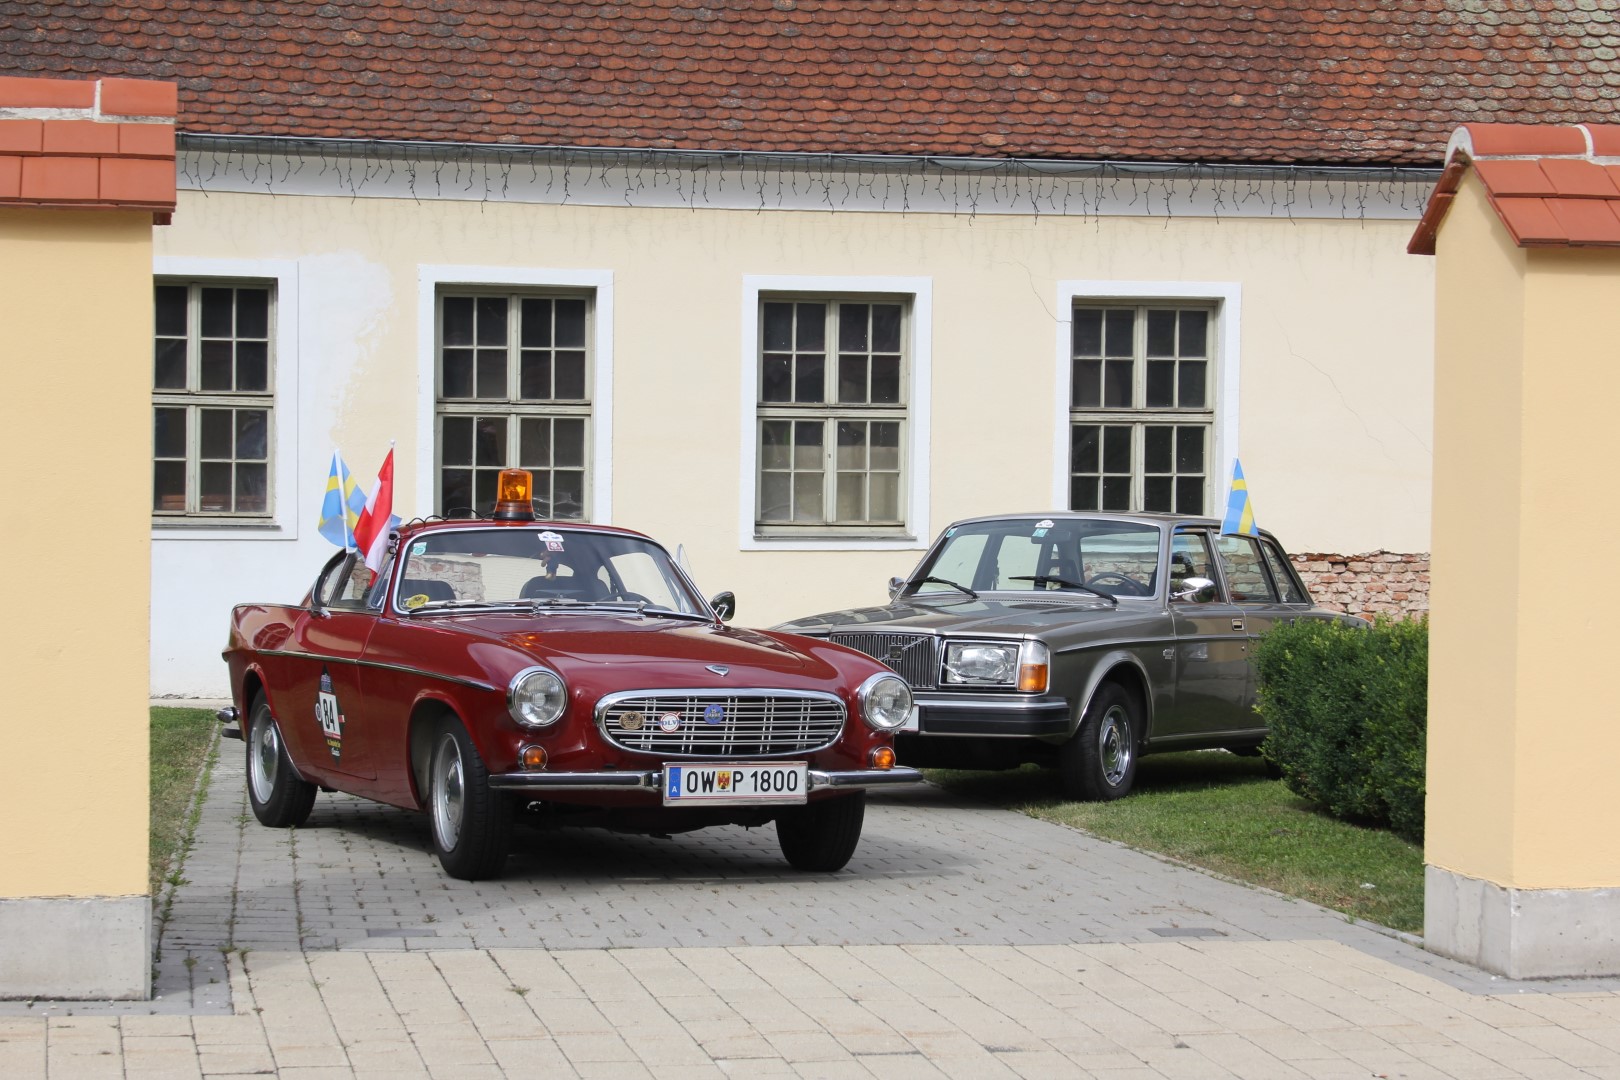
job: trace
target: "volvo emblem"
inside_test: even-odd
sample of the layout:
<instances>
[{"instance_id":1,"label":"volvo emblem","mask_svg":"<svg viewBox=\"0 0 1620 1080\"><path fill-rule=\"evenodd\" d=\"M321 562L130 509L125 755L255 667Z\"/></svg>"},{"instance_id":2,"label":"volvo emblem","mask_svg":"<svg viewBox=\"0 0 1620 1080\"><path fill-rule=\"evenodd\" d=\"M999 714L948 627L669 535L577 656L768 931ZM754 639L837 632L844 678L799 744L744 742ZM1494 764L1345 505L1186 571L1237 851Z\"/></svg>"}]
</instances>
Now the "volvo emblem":
<instances>
[{"instance_id":1,"label":"volvo emblem","mask_svg":"<svg viewBox=\"0 0 1620 1080\"><path fill-rule=\"evenodd\" d=\"M729 667L724 665L714 664L706 665L706 669L723 678L729 674Z\"/></svg>"}]
</instances>

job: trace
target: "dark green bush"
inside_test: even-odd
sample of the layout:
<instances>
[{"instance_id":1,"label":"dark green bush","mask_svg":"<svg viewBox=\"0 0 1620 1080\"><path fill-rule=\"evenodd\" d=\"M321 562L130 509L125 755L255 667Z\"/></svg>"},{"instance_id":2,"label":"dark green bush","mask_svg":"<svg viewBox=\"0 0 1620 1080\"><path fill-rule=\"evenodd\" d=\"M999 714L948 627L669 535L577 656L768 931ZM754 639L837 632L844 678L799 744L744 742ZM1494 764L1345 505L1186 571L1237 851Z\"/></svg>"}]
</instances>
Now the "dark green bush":
<instances>
[{"instance_id":1,"label":"dark green bush","mask_svg":"<svg viewBox=\"0 0 1620 1080\"><path fill-rule=\"evenodd\" d=\"M1340 818L1387 827L1408 839L1421 840L1423 832L1427 690L1428 626L1426 618L1405 621L1382 620L1365 629L1321 619L1278 625L1261 640L1256 655L1259 683L1259 709L1271 731L1263 747L1266 758L1280 768L1288 788Z\"/></svg>"}]
</instances>

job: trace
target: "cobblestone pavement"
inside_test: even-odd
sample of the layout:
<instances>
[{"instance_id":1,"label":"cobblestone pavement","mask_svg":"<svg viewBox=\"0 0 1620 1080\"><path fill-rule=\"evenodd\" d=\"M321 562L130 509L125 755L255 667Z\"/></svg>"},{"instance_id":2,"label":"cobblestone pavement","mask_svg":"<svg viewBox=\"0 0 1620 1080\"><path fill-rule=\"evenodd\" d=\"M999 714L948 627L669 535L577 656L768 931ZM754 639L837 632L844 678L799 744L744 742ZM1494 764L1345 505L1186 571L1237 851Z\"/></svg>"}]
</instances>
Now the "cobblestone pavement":
<instances>
[{"instance_id":1,"label":"cobblestone pavement","mask_svg":"<svg viewBox=\"0 0 1620 1080\"><path fill-rule=\"evenodd\" d=\"M523 831L503 881L472 884L445 879L431 855L423 817L339 796L321 796L306 827L264 830L245 808L240 744L225 744L181 885L161 908L156 1000L147 1003L0 1003L0 1077L199 1076L276 1073L291 1077L699 1076L894 1077L1596 1077L1620 1080L1620 980L1514 984L1426 954L1415 943L1304 903L1241 886L1051 824L960 802L932 787L872 799L856 859L839 875L798 875L780 859L772 830L715 829L660 840L591 830Z\"/></svg>"}]
</instances>

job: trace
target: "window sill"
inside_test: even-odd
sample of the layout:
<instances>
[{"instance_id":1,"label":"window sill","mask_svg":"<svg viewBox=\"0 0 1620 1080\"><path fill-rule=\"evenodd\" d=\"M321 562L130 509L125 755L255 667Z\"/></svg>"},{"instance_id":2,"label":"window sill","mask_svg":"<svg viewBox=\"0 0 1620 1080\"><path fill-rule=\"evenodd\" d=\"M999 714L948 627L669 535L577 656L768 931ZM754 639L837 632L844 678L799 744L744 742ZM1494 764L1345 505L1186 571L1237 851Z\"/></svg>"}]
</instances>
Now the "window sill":
<instances>
[{"instance_id":1,"label":"window sill","mask_svg":"<svg viewBox=\"0 0 1620 1080\"><path fill-rule=\"evenodd\" d=\"M245 540L296 539L296 531L279 521L269 518L247 520L239 519L205 519L153 518L151 524L151 535L154 540L185 540L236 539Z\"/></svg>"},{"instance_id":2,"label":"window sill","mask_svg":"<svg viewBox=\"0 0 1620 1080\"><path fill-rule=\"evenodd\" d=\"M745 539L744 550L923 550L928 544L910 533L892 532L823 531L796 531L785 533L755 533Z\"/></svg>"}]
</instances>

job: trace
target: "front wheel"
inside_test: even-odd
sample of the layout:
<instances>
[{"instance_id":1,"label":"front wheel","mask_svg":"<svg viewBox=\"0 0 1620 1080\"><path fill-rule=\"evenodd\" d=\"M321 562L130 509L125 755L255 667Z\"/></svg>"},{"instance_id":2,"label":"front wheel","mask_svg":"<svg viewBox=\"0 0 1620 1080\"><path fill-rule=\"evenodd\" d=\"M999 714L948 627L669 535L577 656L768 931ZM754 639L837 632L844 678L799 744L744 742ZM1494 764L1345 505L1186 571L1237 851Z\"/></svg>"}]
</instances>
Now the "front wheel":
<instances>
[{"instance_id":1,"label":"front wheel","mask_svg":"<svg viewBox=\"0 0 1620 1080\"><path fill-rule=\"evenodd\" d=\"M1059 749L1059 767L1064 793L1068 798L1085 801L1110 801L1128 794L1134 781L1140 725L1135 699L1127 690L1115 683L1104 683L1095 693L1075 735Z\"/></svg>"},{"instance_id":2,"label":"front wheel","mask_svg":"<svg viewBox=\"0 0 1620 1080\"><path fill-rule=\"evenodd\" d=\"M775 821L781 852L794 869L809 872L835 872L847 866L858 844L864 820L865 791L851 793L783 811Z\"/></svg>"},{"instance_id":3,"label":"front wheel","mask_svg":"<svg viewBox=\"0 0 1620 1080\"><path fill-rule=\"evenodd\" d=\"M434 850L445 872L455 878L472 881L497 877L507 856L512 815L506 798L489 786L487 770L460 721L447 716L434 728L428 782L428 806Z\"/></svg>"},{"instance_id":4,"label":"front wheel","mask_svg":"<svg viewBox=\"0 0 1620 1080\"><path fill-rule=\"evenodd\" d=\"M261 824L275 828L300 827L310 815L317 791L315 786L300 779L295 773L266 699L261 695L255 698L250 710L249 728L246 743L247 790L254 815Z\"/></svg>"}]
</instances>

